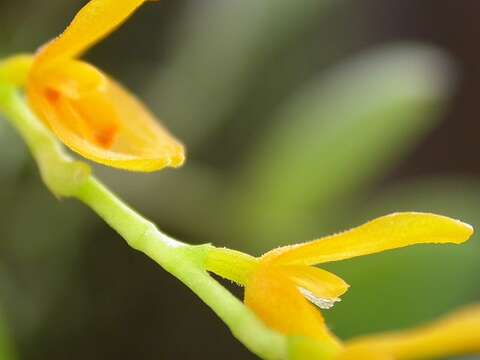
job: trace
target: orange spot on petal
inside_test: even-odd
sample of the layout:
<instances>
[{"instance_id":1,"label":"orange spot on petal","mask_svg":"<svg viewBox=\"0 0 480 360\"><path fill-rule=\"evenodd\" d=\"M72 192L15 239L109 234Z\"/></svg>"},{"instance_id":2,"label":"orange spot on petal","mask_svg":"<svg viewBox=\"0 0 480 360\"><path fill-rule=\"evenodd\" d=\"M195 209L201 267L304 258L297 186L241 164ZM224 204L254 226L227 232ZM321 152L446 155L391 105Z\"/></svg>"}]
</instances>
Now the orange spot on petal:
<instances>
[{"instance_id":1,"label":"orange spot on petal","mask_svg":"<svg viewBox=\"0 0 480 360\"><path fill-rule=\"evenodd\" d=\"M54 80L31 75L27 84L27 97L32 108L65 145L86 158L108 166L134 171L156 171L168 166L175 167L182 165L185 155L183 146L162 127L151 113L131 94L104 74L91 66L78 65L78 60L75 65L68 66L68 71L62 70L70 75L63 84L63 76L57 76ZM59 74L52 69L49 74ZM86 80L83 74L88 75Z\"/></svg>"}]
</instances>

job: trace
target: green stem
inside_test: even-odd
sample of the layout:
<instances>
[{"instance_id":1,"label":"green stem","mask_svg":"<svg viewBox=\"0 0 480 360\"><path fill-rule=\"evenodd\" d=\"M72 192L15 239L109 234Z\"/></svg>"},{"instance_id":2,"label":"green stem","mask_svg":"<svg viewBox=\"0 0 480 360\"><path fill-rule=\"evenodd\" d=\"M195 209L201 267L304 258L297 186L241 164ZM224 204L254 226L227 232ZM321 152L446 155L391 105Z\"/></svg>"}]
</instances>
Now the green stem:
<instances>
[{"instance_id":1,"label":"green stem","mask_svg":"<svg viewBox=\"0 0 480 360\"><path fill-rule=\"evenodd\" d=\"M234 250L226 248L220 248L212 247L208 254L205 263L206 269L234 282L241 286L245 286L251 273L254 270L258 260L250 255Z\"/></svg>"},{"instance_id":2,"label":"green stem","mask_svg":"<svg viewBox=\"0 0 480 360\"><path fill-rule=\"evenodd\" d=\"M20 93L14 85L0 82L0 110L17 130L27 144L38 164L42 178L50 190L57 196L77 198L93 210L124 238L131 247L144 253L181 281L203 300L225 323L230 329L235 337L254 353L265 359L286 359L288 355L288 339L266 327L251 311L207 273L206 269L216 270L219 258L224 262L231 256L233 262L247 268L252 263L247 255L225 249L219 249L209 245L195 246L187 245L168 236L158 230L155 225L129 207L92 176L89 167L85 163L72 160L63 150L56 139L38 120L29 109ZM237 272L235 281L243 280ZM220 266L219 271L224 272L225 266Z\"/></svg>"}]
</instances>

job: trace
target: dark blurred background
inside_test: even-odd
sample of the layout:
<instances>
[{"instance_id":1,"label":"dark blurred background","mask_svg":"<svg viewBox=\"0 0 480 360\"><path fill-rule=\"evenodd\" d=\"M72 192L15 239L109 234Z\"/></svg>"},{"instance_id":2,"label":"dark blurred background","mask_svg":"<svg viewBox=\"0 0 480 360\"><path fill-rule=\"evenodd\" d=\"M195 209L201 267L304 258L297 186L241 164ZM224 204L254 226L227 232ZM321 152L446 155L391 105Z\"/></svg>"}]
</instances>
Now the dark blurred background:
<instances>
[{"instance_id":1,"label":"dark blurred background","mask_svg":"<svg viewBox=\"0 0 480 360\"><path fill-rule=\"evenodd\" d=\"M480 162L477 158L480 79L479 23L480 2L472 0L295 0L165 0L146 4L122 28L88 53L86 58L133 89L187 146L190 160L184 168L151 175L127 174L96 167L96 174L122 197L173 236L192 243L210 242L258 255L272 247L311 239L353 226L385 213L408 210L430 211L462 219L478 228L480 224ZM36 168L22 143L5 122L0 122L0 308L1 312L0 343L1 359L224 359L254 359L230 334L222 322L191 292L143 255L136 252L86 208L74 201L57 201L41 183ZM330 327L342 337L417 325L465 304L480 300L480 239L476 236L465 246L420 246L327 265L353 286L341 303L325 313ZM60 32L86 0L12 1L0 0L0 56L31 51ZM241 289L231 288L241 297Z\"/></svg>"}]
</instances>

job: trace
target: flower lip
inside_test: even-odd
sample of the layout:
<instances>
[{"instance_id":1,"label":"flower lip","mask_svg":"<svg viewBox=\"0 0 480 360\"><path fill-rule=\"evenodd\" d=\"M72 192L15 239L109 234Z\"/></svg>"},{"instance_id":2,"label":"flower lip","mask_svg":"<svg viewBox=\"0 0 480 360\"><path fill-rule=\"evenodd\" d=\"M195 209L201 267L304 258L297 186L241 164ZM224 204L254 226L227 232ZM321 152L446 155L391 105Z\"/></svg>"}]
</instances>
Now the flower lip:
<instances>
[{"instance_id":1,"label":"flower lip","mask_svg":"<svg viewBox=\"0 0 480 360\"><path fill-rule=\"evenodd\" d=\"M334 306L336 302L340 302L341 300L340 298L326 299L321 298L317 297L314 293L300 286L299 285L298 289L303 296L312 303L321 309L330 309Z\"/></svg>"},{"instance_id":2,"label":"flower lip","mask_svg":"<svg viewBox=\"0 0 480 360\"><path fill-rule=\"evenodd\" d=\"M282 266L277 266L278 272L294 283L299 288L304 289L304 296L308 291L309 296L305 296L314 304L324 304L320 308L323 306L332 307L328 305L334 303L348 290L349 286L343 279L334 274L320 268L309 266L302 266L280 265Z\"/></svg>"}]
</instances>

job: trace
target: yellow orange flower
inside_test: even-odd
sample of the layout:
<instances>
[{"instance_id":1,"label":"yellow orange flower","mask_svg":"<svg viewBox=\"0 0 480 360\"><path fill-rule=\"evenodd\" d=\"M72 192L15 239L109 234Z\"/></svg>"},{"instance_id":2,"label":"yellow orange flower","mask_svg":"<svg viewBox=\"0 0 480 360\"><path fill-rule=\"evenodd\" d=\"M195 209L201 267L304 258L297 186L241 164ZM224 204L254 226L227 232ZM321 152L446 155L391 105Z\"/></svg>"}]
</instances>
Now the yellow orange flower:
<instances>
[{"instance_id":1,"label":"yellow orange flower","mask_svg":"<svg viewBox=\"0 0 480 360\"><path fill-rule=\"evenodd\" d=\"M245 303L270 327L287 335L303 336L319 340L334 347L340 348L340 343L328 330L320 313L312 304L316 305L320 308L330 308L347 291L348 285L337 276L312 265L341 260L421 243L451 243L458 244L467 240L473 233L472 227L459 221L433 214L412 213L397 213L382 217L348 231L309 242L275 249L265 254L254 263L245 282Z\"/></svg>"},{"instance_id":2,"label":"yellow orange flower","mask_svg":"<svg viewBox=\"0 0 480 360\"><path fill-rule=\"evenodd\" d=\"M347 341L344 348L334 360L409 360L442 358L459 355L480 354L480 305L473 305L453 313L446 317L435 322L411 330L394 332L357 338Z\"/></svg>"},{"instance_id":3,"label":"yellow orange flower","mask_svg":"<svg viewBox=\"0 0 480 360\"><path fill-rule=\"evenodd\" d=\"M26 84L27 96L30 106L41 120L47 125L66 146L88 159L113 167L135 171L154 171L167 166L178 167L184 162L184 147L159 124L151 113L131 94L120 85L98 69L76 58L112 31L130 16L146 0L91 0L79 12L68 27L61 35L41 48L35 56Z\"/></svg>"}]
</instances>

